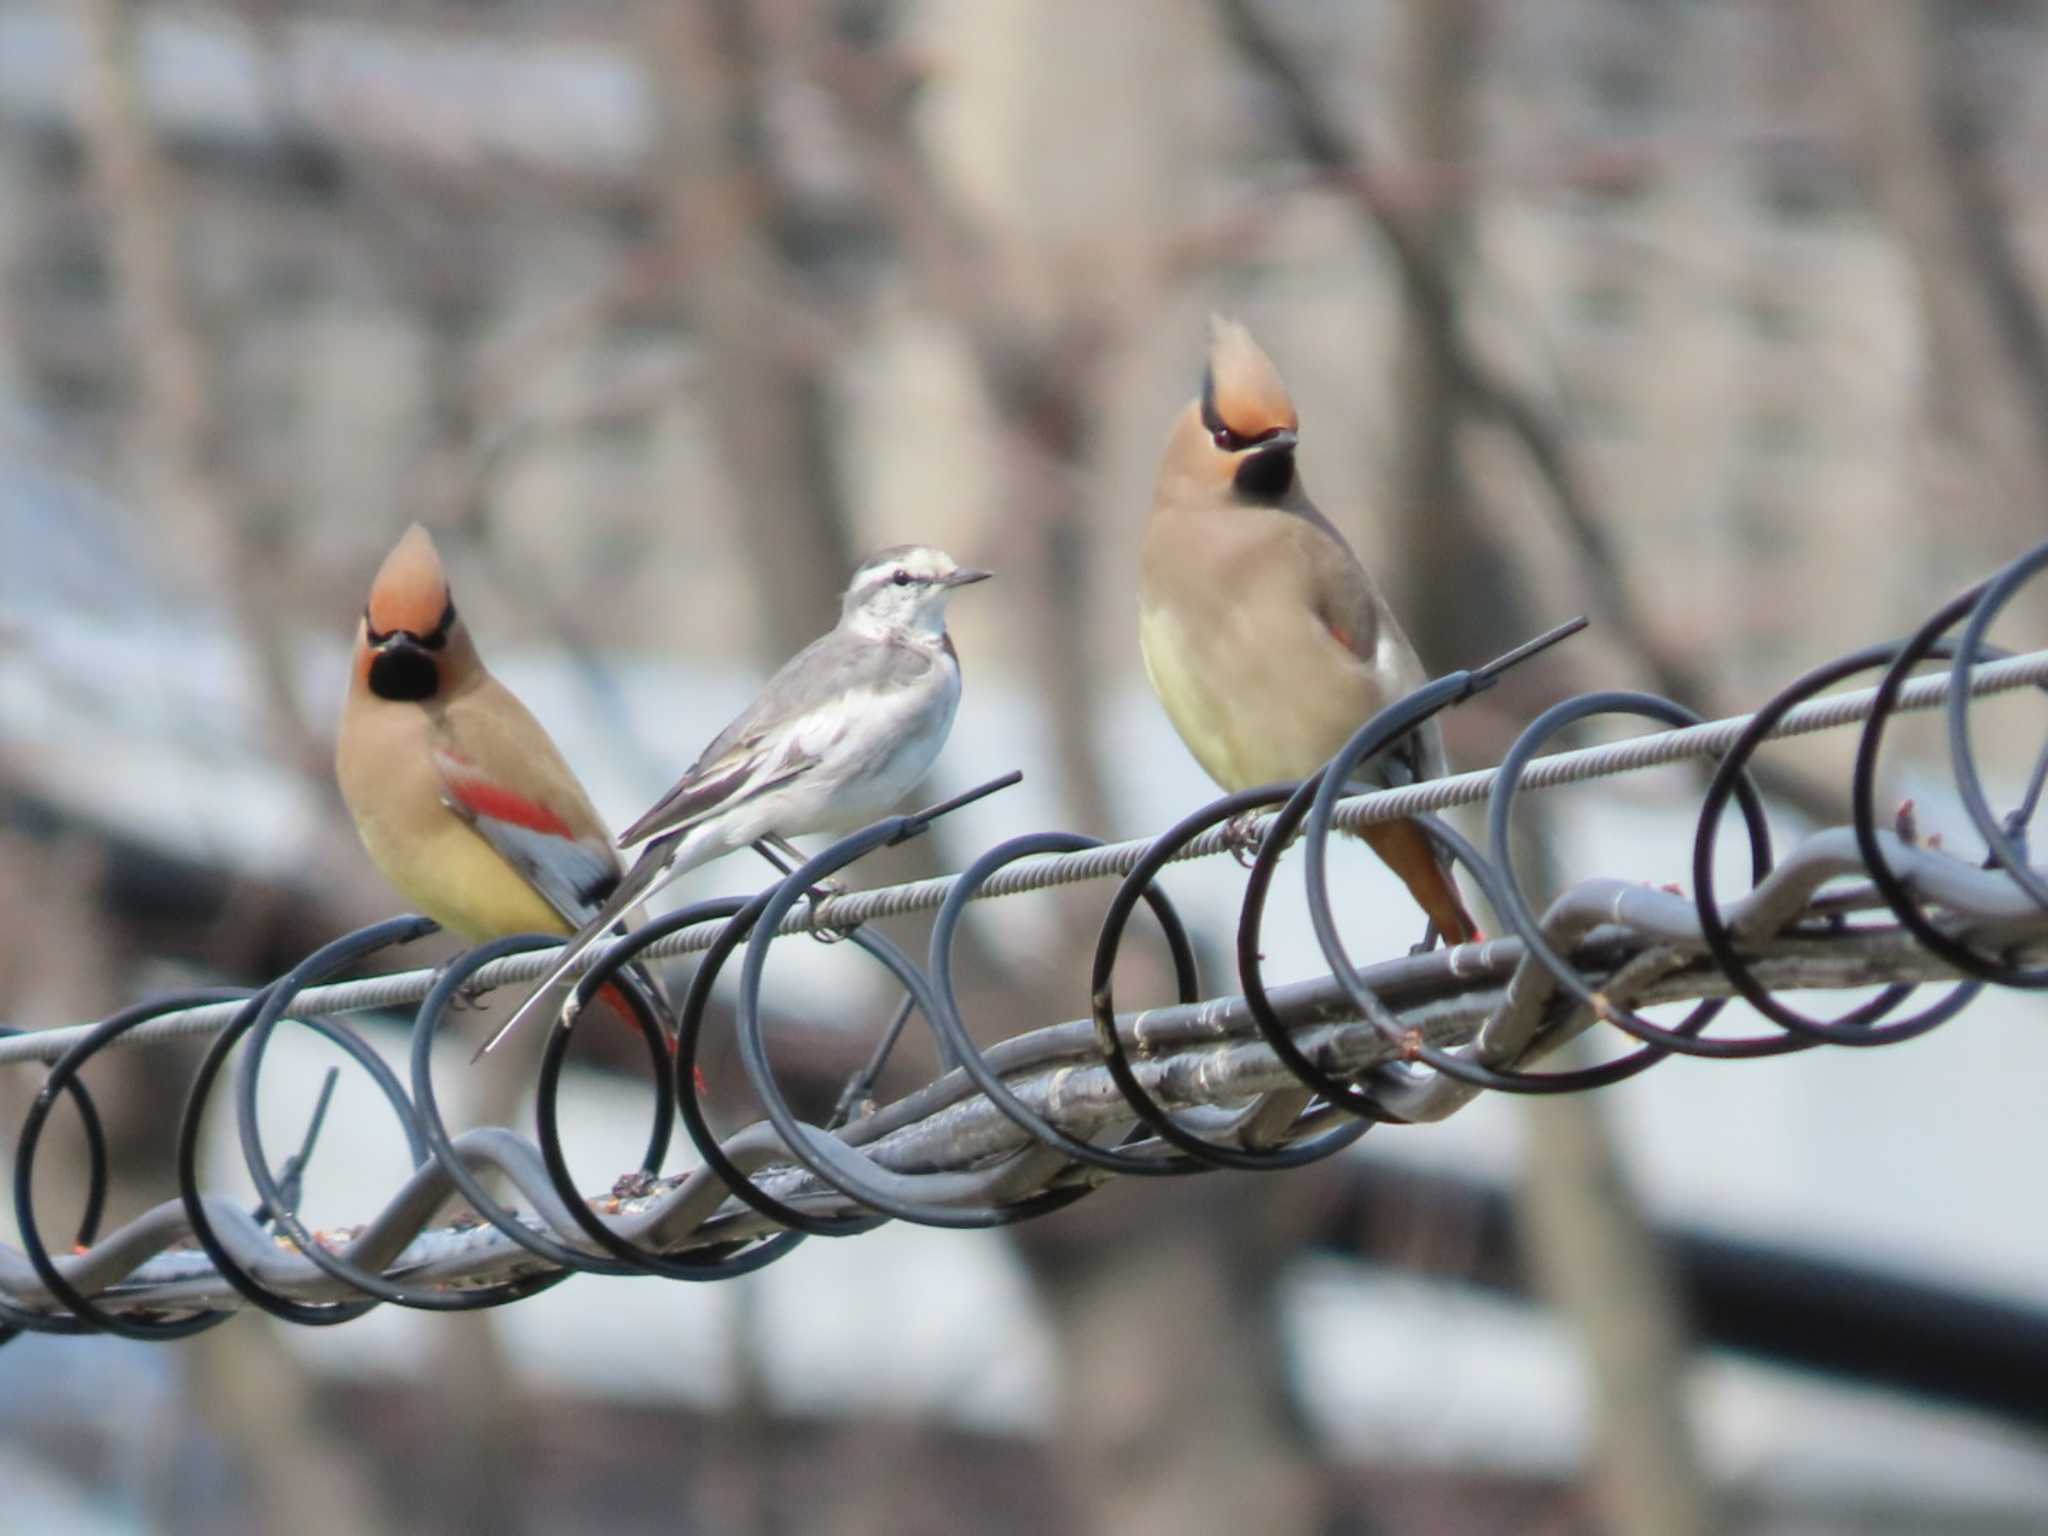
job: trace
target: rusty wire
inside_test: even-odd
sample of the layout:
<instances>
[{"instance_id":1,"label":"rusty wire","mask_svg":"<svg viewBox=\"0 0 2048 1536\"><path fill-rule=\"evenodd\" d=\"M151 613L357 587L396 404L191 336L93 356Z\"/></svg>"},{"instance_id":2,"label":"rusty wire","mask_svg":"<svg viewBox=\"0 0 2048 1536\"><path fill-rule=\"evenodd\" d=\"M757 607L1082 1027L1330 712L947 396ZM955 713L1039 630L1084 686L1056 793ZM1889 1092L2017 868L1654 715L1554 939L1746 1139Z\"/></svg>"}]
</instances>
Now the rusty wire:
<instances>
[{"instance_id":1,"label":"rusty wire","mask_svg":"<svg viewBox=\"0 0 2048 1536\"><path fill-rule=\"evenodd\" d=\"M1903 1041L1951 1020L1986 987L2048 987L2048 879L2028 861L2028 832L2048 776L2044 749L2016 806L1994 811L1972 752L1970 703L1990 691L2048 687L2048 651L2005 659L1984 644L1992 619L2048 562L2046 544L1948 603L1905 641L1862 649L1798 678L1752 716L1711 723L1656 695L1596 692L1563 700L1527 727L1498 770L1368 796L1342 795L1357 765L1575 626L1542 637L1488 667L1442 677L1368 721L1321 775L1214 800L1155 838L1114 846L1058 831L1010 838L953 878L811 901L816 885L876 847L919 835L939 816L1009 780L844 838L756 895L695 904L657 919L591 960L577 996L613 982L632 1000L649 1051L651 1108L642 1162L608 1196L586 1197L569 1173L556 1113L568 1031L552 1031L539 1070L535 1134L488 1126L451 1135L439 1112L431 1071L433 1039L464 992L532 978L555 939L533 936L478 946L439 970L334 982L371 957L435 931L425 918L398 917L334 940L265 988L159 997L94 1025L0 1039L0 1062L52 1063L17 1137L13 1195L22 1249L0 1248L0 1340L26 1330L176 1338L222 1322L246 1304L307 1326L344 1322L379 1304L460 1311L514 1301L579 1272L712 1281L763 1267L809 1236L850 1236L891 1218L954 1228L1006 1224L1058 1209L1112 1176L1180 1176L1218 1167L1281 1170L1337 1153L1378 1123L1440 1120L1481 1092L1577 1092L1629 1078L1673 1054L1732 1059ZM1695 826L1693 894L1604 878L1579 881L1537 915L1507 854L1520 791L1690 756L1716 762ZM334 1041L383 1093L414 1170L382 1209L357 1228L309 1232L296 1210L333 1074L301 1146L279 1167L257 1133L257 1090L267 1045L288 1018ZM953 986L952 949L969 904L994 895L1111 876L1120 880L1097 937L1089 1017L976 1046ZM764 1047L761 1004L767 947L786 933L839 931L902 989L902 1005L828 1125L803 1122L776 1081ZM1345 951L1326 876L1329 832L1416 814L1507 924L1503 937L1359 966ZM175 1151L180 1196L103 1235L107 1141L80 1070L112 1044L207 1031L216 1035L189 1087ZM1886 726L1903 708L1945 708L1956 789L1991 853L1975 865L1879 823L1874 772ZM1850 825L1812 835L1781 861L1746 767L1765 740L1859 721ZM1206 996L1186 931L1155 878L1168 861L1222 851L1249 824L1259 833L1238 917L1237 992ZM768 1118L722 1138L706 1122L694 1069L715 981L737 954L739 1055ZM1311 922L1330 974L1270 988L1260 974L1259 931L1281 852L1299 836ZM52 1249L29 1200L41 1136L61 1105L83 1118L89 1192L70 1242ZM235 1125L262 1203L254 1213L198 1184L199 1128L232 1057ZM1110 983L1131 916L1147 903L1163 936L1180 1001L1119 1015ZM853 1117L902 1030L919 1015L935 1033L942 1073L917 1091ZM416 1001L408 1088L340 1013ZM1744 820L1752 889L1722 904L1712 856L1731 800ZM1669 729L1581 752L1537 755L1564 730L1616 715L1649 718ZM1627 1053L1593 1067L1536 1071L1531 1064L1598 1023L1633 1041ZM629 961L701 953L673 1019L640 985ZM936 910L924 965L870 926L877 917ZM1792 1007L1790 993L1877 986L1877 994L1828 1019ZM1484 852L1429 813L1483 797L1490 807ZM1770 1027L1745 1036L1712 1032L1713 1019L1738 996ZM664 1172L679 1118L699 1160L687 1172ZM1640 1010L1680 1000L1697 1004L1678 1024L1658 1024ZM1920 983L1952 982L1931 1004L1897 1015ZM1866 671L1881 674L1869 693L1819 695ZM452 1195L481 1219L429 1225ZM510 1209L483 1186L497 1172L525 1204Z\"/></svg>"}]
</instances>

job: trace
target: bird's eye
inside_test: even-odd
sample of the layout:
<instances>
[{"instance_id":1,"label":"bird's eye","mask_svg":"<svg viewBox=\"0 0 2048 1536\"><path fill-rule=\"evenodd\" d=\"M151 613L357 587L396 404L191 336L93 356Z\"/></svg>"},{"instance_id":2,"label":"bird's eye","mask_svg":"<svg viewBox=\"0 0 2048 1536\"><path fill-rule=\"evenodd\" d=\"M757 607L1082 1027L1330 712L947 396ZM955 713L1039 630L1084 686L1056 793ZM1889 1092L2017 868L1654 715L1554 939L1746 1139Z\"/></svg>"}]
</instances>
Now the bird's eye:
<instances>
[{"instance_id":1,"label":"bird's eye","mask_svg":"<svg viewBox=\"0 0 2048 1536\"><path fill-rule=\"evenodd\" d=\"M910 584L913 578L907 570L899 568L895 570L892 576L893 583L898 586L906 586Z\"/></svg>"},{"instance_id":2,"label":"bird's eye","mask_svg":"<svg viewBox=\"0 0 2048 1536\"><path fill-rule=\"evenodd\" d=\"M432 650L441 650L446 646L451 629L456 619L456 611L451 597L444 602L444 610L434 629L429 633L421 637L421 644Z\"/></svg>"},{"instance_id":3,"label":"bird's eye","mask_svg":"<svg viewBox=\"0 0 2048 1536\"><path fill-rule=\"evenodd\" d=\"M1248 446L1248 440L1226 426L1219 426L1212 432L1212 439L1216 447L1226 452L1238 452Z\"/></svg>"}]
</instances>

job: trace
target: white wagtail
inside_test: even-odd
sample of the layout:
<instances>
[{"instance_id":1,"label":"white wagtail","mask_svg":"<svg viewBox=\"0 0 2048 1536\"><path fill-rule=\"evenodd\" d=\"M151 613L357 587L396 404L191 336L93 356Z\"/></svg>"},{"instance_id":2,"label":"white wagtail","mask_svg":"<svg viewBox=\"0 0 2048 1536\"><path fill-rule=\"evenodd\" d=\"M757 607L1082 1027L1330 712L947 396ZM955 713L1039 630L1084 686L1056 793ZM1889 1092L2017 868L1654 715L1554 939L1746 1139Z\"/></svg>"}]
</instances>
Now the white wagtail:
<instances>
[{"instance_id":1,"label":"white wagtail","mask_svg":"<svg viewBox=\"0 0 2048 1536\"><path fill-rule=\"evenodd\" d=\"M903 544L874 553L856 570L844 595L839 624L783 665L754 702L715 739L672 789L617 839L623 848L652 838L601 910L568 939L545 978L483 1049L492 1048L524 1020L563 1008L574 991L571 967L623 916L682 873L736 849L760 843L793 855L785 840L796 835L851 832L889 812L928 771L950 732L960 694L960 667L944 621L952 592L991 573L960 566L941 549Z\"/></svg>"}]
</instances>

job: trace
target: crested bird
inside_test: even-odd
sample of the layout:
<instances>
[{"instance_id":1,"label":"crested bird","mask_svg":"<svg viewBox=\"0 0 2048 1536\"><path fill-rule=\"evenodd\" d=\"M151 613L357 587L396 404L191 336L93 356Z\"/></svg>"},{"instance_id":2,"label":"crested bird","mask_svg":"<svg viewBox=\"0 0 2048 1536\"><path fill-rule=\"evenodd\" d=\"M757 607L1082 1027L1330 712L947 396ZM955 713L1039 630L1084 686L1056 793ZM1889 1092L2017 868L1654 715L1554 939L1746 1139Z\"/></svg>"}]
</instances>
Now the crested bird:
<instances>
[{"instance_id":1,"label":"crested bird","mask_svg":"<svg viewBox=\"0 0 2048 1536\"><path fill-rule=\"evenodd\" d=\"M1161 464L1140 557L1140 640L1148 678L1182 740L1207 773L1227 792L1310 776L1328 762L1367 719L1427 681L1422 664L1378 587L1339 532L1308 498L1296 466L1299 424L1293 402L1274 364L1240 323L1216 319L1202 392L1175 417ZM1406 820L1367 826L1360 835L1401 879L1447 943L1465 942L1479 935L1445 863L1422 828ZM1371 788L1393 787L1441 776L1446 768L1440 732L1432 718L1359 766L1358 780Z\"/></svg>"},{"instance_id":2,"label":"crested bird","mask_svg":"<svg viewBox=\"0 0 2048 1536\"><path fill-rule=\"evenodd\" d=\"M337 734L336 772L343 798L372 862L406 900L445 928L472 942L530 932L568 935L606 906L624 871L603 821L545 729L485 665L456 606L431 535L415 522L390 551L376 575L356 634L349 686ZM612 997L613 1009L631 1018L624 997Z\"/></svg>"},{"instance_id":3,"label":"crested bird","mask_svg":"<svg viewBox=\"0 0 2048 1536\"><path fill-rule=\"evenodd\" d=\"M960 695L960 668L945 622L947 603L959 588L989 577L935 548L901 544L865 558L845 588L838 625L785 663L751 704L717 736L671 789L618 838L620 847L647 844L606 902L559 951L549 971L484 1050L528 1018L565 1008L572 997L574 964L622 914L689 870L748 845L763 845L795 857L786 839L809 833L849 833L887 813L930 769L950 731Z\"/></svg>"}]
</instances>

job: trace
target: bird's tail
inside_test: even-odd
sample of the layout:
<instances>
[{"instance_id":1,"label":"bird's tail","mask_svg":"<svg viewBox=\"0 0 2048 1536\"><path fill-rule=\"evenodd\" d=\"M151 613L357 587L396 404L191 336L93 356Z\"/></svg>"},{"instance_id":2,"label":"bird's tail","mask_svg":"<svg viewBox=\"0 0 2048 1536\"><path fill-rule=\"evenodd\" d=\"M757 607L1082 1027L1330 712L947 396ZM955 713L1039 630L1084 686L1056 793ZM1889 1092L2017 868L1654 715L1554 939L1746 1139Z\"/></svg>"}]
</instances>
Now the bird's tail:
<instances>
[{"instance_id":1,"label":"bird's tail","mask_svg":"<svg viewBox=\"0 0 2048 1536\"><path fill-rule=\"evenodd\" d=\"M1417 823L1408 820L1368 825L1359 833L1377 855L1401 878L1447 944L1469 943L1482 935L1467 909L1453 877L1438 856L1435 844Z\"/></svg>"},{"instance_id":2,"label":"bird's tail","mask_svg":"<svg viewBox=\"0 0 2048 1536\"><path fill-rule=\"evenodd\" d=\"M599 910L563 944L542 979L495 1034L480 1047L471 1061L479 1060L529 1018L551 1016L562 1009L577 987L576 964L638 905L674 877L701 860L688 858L682 848L687 834L677 833L649 844Z\"/></svg>"}]
</instances>

